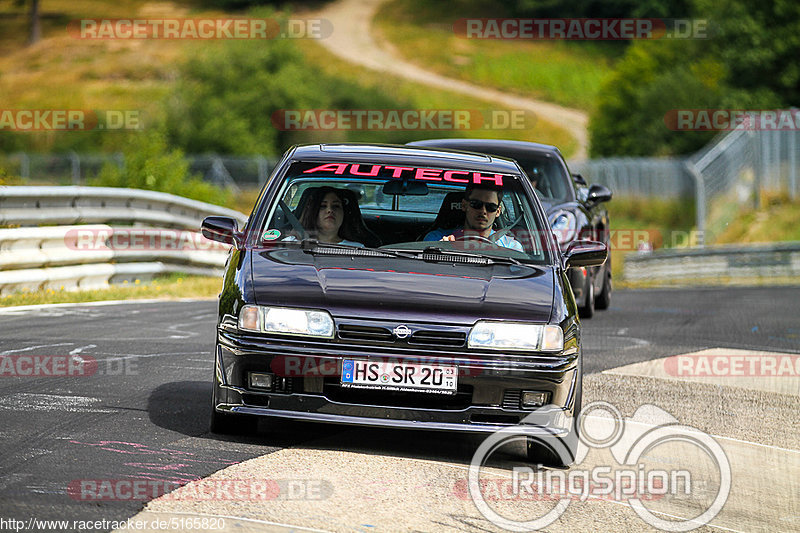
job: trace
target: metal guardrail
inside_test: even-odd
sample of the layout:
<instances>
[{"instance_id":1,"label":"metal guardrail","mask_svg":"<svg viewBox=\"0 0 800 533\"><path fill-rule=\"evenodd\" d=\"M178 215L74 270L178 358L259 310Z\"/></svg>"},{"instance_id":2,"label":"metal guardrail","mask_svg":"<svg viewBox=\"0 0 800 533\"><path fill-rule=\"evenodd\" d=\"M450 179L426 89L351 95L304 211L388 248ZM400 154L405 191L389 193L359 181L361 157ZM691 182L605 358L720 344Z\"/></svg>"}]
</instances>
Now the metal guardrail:
<instances>
[{"instance_id":1,"label":"metal guardrail","mask_svg":"<svg viewBox=\"0 0 800 533\"><path fill-rule=\"evenodd\" d=\"M243 227L247 217L236 211L160 192L126 189L83 187L0 187L0 225L78 224L0 229L0 295L22 290L54 289L75 290L107 287L109 283L149 279L156 275L171 272L215 276L220 275L228 254L229 247L205 239L198 231L204 217L211 215L231 216ZM79 224L105 221L110 224Z\"/></svg>"},{"instance_id":2,"label":"metal guardrail","mask_svg":"<svg viewBox=\"0 0 800 533\"><path fill-rule=\"evenodd\" d=\"M757 245L725 245L697 248L670 249L644 253L633 253L626 255L623 276L626 281L684 282L717 279L789 277L800 277L800 241Z\"/></svg>"},{"instance_id":3,"label":"metal guardrail","mask_svg":"<svg viewBox=\"0 0 800 533\"><path fill-rule=\"evenodd\" d=\"M18 152L10 154L0 154L0 166L5 167L11 175L17 175L24 179L34 178L38 180L75 185L85 184L89 180L97 177L105 166L112 165L123 169L127 161L122 153L34 153ZM244 187L261 187L266 181L277 160L259 155L224 156L213 154L196 154L184 156L189 168L189 174L193 176L198 175L207 182L234 190Z\"/></svg>"},{"instance_id":4,"label":"metal guardrail","mask_svg":"<svg viewBox=\"0 0 800 533\"><path fill-rule=\"evenodd\" d=\"M241 228L247 220L246 216L236 211L162 192L123 188L68 186L1 186L0 191L0 225L47 225L93 223L113 223L142 224L174 228L198 229L203 219L210 215L221 215L236 218Z\"/></svg>"},{"instance_id":5,"label":"metal guardrail","mask_svg":"<svg viewBox=\"0 0 800 533\"><path fill-rule=\"evenodd\" d=\"M196 232L182 230L179 237L175 231L155 228L113 228L107 225L78 225L34 228L0 229L0 295L22 290L55 289L75 290L107 287L109 283L150 279L154 275L171 272L215 276L220 275L230 248L208 240Z\"/></svg>"}]
</instances>

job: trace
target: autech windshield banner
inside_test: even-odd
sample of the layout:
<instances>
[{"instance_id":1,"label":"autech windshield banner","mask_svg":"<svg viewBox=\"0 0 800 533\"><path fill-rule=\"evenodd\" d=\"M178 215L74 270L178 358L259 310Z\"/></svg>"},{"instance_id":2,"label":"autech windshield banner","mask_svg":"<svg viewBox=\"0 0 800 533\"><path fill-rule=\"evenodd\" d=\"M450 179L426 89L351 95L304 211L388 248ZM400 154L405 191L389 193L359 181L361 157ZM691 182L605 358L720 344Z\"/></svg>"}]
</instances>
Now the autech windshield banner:
<instances>
[{"instance_id":1,"label":"autech windshield banner","mask_svg":"<svg viewBox=\"0 0 800 533\"><path fill-rule=\"evenodd\" d=\"M337 163L322 163L302 170L302 174L314 175L343 176L358 178L369 177L393 179L410 179L431 182L438 182L458 184L480 184L501 187L513 178L509 175L465 170L449 170L438 168L413 167L390 165L354 163Z\"/></svg>"}]
</instances>

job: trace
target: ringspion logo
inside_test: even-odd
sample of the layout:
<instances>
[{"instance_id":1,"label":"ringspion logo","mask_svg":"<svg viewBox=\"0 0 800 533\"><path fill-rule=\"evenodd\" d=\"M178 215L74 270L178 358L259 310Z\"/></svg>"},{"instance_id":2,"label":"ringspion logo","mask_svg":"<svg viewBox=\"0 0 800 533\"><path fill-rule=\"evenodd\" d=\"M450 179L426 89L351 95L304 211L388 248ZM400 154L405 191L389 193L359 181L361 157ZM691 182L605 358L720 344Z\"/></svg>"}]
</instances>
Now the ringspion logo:
<instances>
[{"instance_id":1,"label":"ringspion logo","mask_svg":"<svg viewBox=\"0 0 800 533\"><path fill-rule=\"evenodd\" d=\"M666 531L688 531L707 524L717 516L727 501L732 486L731 465L723 448L713 437L693 427L682 425L669 413L654 405L641 405L631 418L624 418L617 407L607 402L598 401L584 406L578 420L569 417L556 406L545 406L527 416L521 424L504 428L488 436L473 455L465 487L463 481L456 482L452 492L458 497L466 497L464 488L480 513L497 527L512 531L532 531L545 528L560 518L572 502L593 498L625 503L648 525ZM506 447L521 443L533 448L551 450L563 465L575 464L568 470L546 470L540 467L514 466L507 472L494 464L489 468L493 454ZM527 517L509 513L509 507L488 505L493 501L525 502L557 502L548 506L527 505ZM699 514L683 520L671 507L681 508L690 504ZM556 430L577 431L577 446L572 447ZM588 459L592 453L603 459L598 463ZM649 422L654 418L663 422L656 424ZM679 520L664 519L671 516Z\"/></svg>"}]
</instances>

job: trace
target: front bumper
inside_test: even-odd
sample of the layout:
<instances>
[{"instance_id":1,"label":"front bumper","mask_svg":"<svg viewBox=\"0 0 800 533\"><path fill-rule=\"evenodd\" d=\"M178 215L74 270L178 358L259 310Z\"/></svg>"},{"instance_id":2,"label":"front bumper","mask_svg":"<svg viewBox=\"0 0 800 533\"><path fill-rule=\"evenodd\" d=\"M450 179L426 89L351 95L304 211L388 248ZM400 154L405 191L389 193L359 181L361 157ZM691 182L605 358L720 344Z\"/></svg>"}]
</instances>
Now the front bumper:
<instances>
[{"instance_id":1,"label":"front bumper","mask_svg":"<svg viewBox=\"0 0 800 533\"><path fill-rule=\"evenodd\" d=\"M382 349L360 350L335 344L290 342L240 337L220 329L216 351L215 394L217 411L310 421L365 426L452 431L471 433L489 433L517 425L523 433L566 435L570 430L581 383L580 351L568 356L528 357L510 357L498 354L468 354L449 351L391 350ZM455 395L397 392L340 388L341 364L345 358L382 359L387 357L397 361L419 362L423 360L443 364L456 364L459 370L458 391ZM535 420L531 417L533 410L519 407L519 394L523 389L549 392L548 406L535 410ZM274 373L276 391L267 392L249 388L248 372ZM292 365L285 365L287 358L291 358Z\"/></svg>"}]
</instances>

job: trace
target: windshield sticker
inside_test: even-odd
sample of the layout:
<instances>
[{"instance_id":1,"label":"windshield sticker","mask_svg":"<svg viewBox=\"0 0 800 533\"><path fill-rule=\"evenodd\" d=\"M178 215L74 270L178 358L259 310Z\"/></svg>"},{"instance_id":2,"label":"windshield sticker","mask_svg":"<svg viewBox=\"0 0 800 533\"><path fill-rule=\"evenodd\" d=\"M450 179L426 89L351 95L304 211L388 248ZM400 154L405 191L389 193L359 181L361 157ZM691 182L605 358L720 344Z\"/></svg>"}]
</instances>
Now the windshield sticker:
<instances>
[{"instance_id":1,"label":"windshield sticker","mask_svg":"<svg viewBox=\"0 0 800 533\"><path fill-rule=\"evenodd\" d=\"M448 170L432 168L422 168L381 165L338 163L327 163L303 171L304 174L321 172L332 173L336 175L378 177L412 179L416 180L468 184L487 184L502 187L504 177L511 177L501 174L485 174L480 172L461 170Z\"/></svg>"},{"instance_id":2,"label":"windshield sticker","mask_svg":"<svg viewBox=\"0 0 800 533\"><path fill-rule=\"evenodd\" d=\"M272 230L267 230L263 232L262 236L262 240L266 241L270 241L278 239L281 235L280 231L276 229L270 229Z\"/></svg>"}]
</instances>

